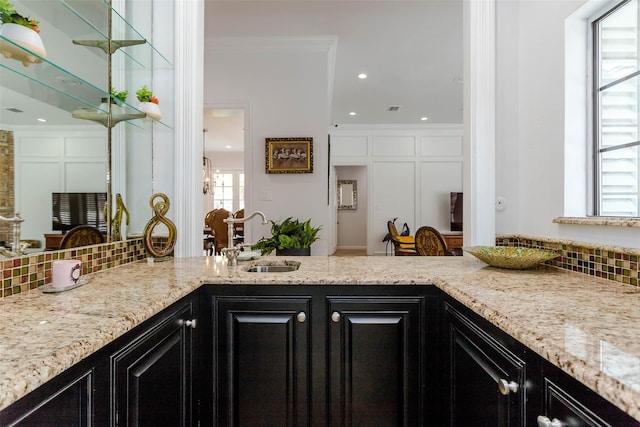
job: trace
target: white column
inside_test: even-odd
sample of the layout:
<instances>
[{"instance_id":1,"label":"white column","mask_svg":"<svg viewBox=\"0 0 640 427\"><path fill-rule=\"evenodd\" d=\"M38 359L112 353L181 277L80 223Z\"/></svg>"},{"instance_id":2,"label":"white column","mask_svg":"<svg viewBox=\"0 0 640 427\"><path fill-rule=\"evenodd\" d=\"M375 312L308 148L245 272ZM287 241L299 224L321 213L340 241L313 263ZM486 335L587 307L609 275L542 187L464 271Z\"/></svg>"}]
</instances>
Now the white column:
<instances>
[{"instance_id":1,"label":"white column","mask_svg":"<svg viewBox=\"0 0 640 427\"><path fill-rule=\"evenodd\" d=\"M464 156L465 170L463 178L464 198L464 245L495 245L495 239L495 73L495 27L496 23L495 0L465 0L464 5L464 130Z\"/></svg>"},{"instance_id":2,"label":"white column","mask_svg":"<svg viewBox=\"0 0 640 427\"><path fill-rule=\"evenodd\" d=\"M175 5L175 100L174 151L175 155L174 164L175 198L172 202L172 209L174 206L178 239L175 250L175 257L186 257L202 255L203 223L202 211L201 172L200 166L202 161L203 125L202 115L203 111L204 0L176 0Z\"/></svg>"}]
</instances>

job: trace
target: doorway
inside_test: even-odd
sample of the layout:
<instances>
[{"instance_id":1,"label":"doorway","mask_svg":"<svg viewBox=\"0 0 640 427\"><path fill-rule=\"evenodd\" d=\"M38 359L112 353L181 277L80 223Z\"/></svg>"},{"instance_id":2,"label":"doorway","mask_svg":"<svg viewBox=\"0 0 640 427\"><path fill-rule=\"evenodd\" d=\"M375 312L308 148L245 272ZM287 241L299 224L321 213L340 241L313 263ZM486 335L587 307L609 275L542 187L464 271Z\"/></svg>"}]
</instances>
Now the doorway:
<instances>
[{"instance_id":1,"label":"doorway","mask_svg":"<svg viewBox=\"0 0 640 427\"><path fill-rule=\"evenodd\" d=\"M234 213L244 208L245 196L244 154L245 148L245 124L246 116L244 107L222 107L213 106L203 108L203 178L202 182L203 198L201 217L204 221L206 214L214 209L223 208L229 212ZM205 223L205 240L213 237L208 235Z\"/></svg>"},{"instance_id":2,"label":"doorway","mask_svg":"<svg viewBox=\"0 0 640 427\"><path fill-rule=\"evenodd\" d=\"M368 251L367 233L368 221L368 193L367 170L366 166L335 166L336 178L339 181L355 181L356 185L356 209L337 209L336 220L336 252L355 251L362 252L362 255L366 255Z\"/></svg>"}]
</instances>

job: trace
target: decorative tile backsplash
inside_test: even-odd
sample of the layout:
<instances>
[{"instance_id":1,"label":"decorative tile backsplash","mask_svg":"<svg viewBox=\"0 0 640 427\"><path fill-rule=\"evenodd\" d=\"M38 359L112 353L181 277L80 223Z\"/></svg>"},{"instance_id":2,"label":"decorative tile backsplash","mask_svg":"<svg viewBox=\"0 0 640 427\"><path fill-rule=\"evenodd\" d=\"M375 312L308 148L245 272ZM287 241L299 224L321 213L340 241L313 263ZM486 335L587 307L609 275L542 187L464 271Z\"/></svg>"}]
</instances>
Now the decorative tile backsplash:
<instances>
[{"instance_id":1,"label":"decorative tile backsplash","mask_svg":"<svg viewBox=\"0 0 640 427\"><path fill-rule=\"evenodd\" d=\"M145 259L147 255L142 238L66 250L43 252L18 258L0 259L0 271L2 275L2 284L0 290L0 298L27 291L51 282L52 261L63 259L80 259L82 263L82 274L88 274L125 264ZM519 246L555 250L561 253L561 257L545 263L559 268L603 278L618 282L635 286L640 286L640 250L599 245L587 243L567 241L519 235L500 235L496 237L496 246Z\"/></svg>"},{"instance_id":2,"label":"decorative tile backsplash","mask_svg":"<svg viewBox=\"0 0 640 427\"><path fill-rule=\"evenodd\" d=\"M14 145L13 132L5 130L0 130L0 215L7 217L14 217L14 205L15 201L14 188ZM13 224L6 222L0 222L0 241L10 242L12 236Z\"/></svg>"},{"instance_id":3,"label":"decorative tile backsplash","mask_svg":"<svg viewBox=\"0 0 640 427\"><path fill-rule=\"evenodd\" d=\"M496 246L518 246L554 250L561 253L560 258L544 263L563 269L599 277L618 282L635 286L640 286L640 250L608 246L586 243L517 235L500 235L496 237Z\"/></svg>"},{"instance_id":4,"label":"decorative tile backsplash","mask_svg":"<svg viewBox=\"0 0 640 427\"><path fill-rule=\"evenodd\" d=\"M0 298L27 291L51 282L52 266L53 261L67 259L77 259L82 261L82 274L90 274L110 268L144 259L146 258L146 252L142 238L64 250L41 252L17 258L0 259L0 263L2 275L2 284L0 290Z\"/></svg>"}]
</instances>

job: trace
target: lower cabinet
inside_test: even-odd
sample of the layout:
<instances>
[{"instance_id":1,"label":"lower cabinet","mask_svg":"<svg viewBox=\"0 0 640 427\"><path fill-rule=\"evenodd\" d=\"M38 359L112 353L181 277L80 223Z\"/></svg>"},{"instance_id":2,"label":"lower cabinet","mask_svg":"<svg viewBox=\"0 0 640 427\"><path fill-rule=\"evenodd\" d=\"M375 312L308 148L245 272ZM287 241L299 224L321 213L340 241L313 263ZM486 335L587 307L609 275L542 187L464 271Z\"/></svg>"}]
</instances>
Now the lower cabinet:
<instances>
[{"instance_id":1,"label":"lower cabinet","mask_svg":"<svg viewBox=\"0 0 640 427\"><path fill-rule=\"evenodd\" d=\"M450 303L444 302L444 331L445 344L443 348L446 368L444 369L447 398L448 426L525 426L527 394L526 380L527 368L523 353L517 353L500 342Z\"/></svg>"},{"instance_id":2,"label":"lower cabinet","mask_svg":"<svg viewBox=\"0 0 640 427\"><path fill-rule=\"evenodd\" d=\"M461 427L471 426L610 427L640 427L640 423L597 394L496 327L449 297L444 297L443 310L442 339L443 360L445 364L443 379L445 394L446 421L443 425Z\"/></svg>"},{"instance_id":3,"label":"lower cabinet","mask_svg":"<svg viewBox=\"0 0 640 427\"><path fill-rule=\"evenodd\" d=\"M413 286L410 291L401 287L351 287L329 286L237 287L211 286L210 307L212 325L211 329L210 374L213 380L212 417L215 426L421 426L428 411L437 411L432 401L427 410L426 399L427 358L428 320L436 319L437 299L434 288ZM426 289L431 296L418 295ZM437 419L435 412L430 412L431 419Z\"/></svg>"},{"instance_id":4,"label":"lower cabinet","mask_svg":"<svg viewBox=\"0 0 640 427\"><path fill-rule=\"evenodd\" d=\"M329 335L326 350L329 380L329 426L355 425L384 426L421 426L423 405L420 396L424 386L423 366L427 369L421 336L425 333L424 320L424 300L420 297L327 297L328 313L324 316Z\"/></svg>"},{"instance_id":5,"label":"lower cabinet","mask_svg":"<svg viewBox=\"0 0 640 427\"><path fill-rule=\"evenodd\" d=\"M611 427L615 426L634 427L640 426L640 422L636 421L592 391L556 367L545 361L543 365L543 371L542 386L543 390L542 407L536 419L538 427Z\"/></svg>"},{"instance_id":6,"label":"lower cabinet","mask_svg":"<svg viewBox=\"0 0 640 427\"><path fill-rule=\"evenodd\" d=\"M79 370L75 369L71 372L66 372L26 396L0 413L0 426L27 426L31 427L42 426L92 426L93 412L92 408L94 372L92 368L83 368Z\"/></svg>"},{"instance_id":7,"label":"lower cabinet","mask_svg":"<svg viewBox=\"0 0 640 427\"><path fill-rule=\"evenodd\" d=\"M122 336L0 412L0 426L148 426L187 426L196 425L192 416L192 354L194 347L193 328L196 324L193 299L186 297Z\"/></svg>"},{"instance_id":8,"label":"lower cabinet","mask_svg":"<svg viewBox=\"0 0 640 427\"><path fill-rule=\"evenodd\" d=\"M433 286L265 285L207 285L167 308L0 412L0 426L195 426L238 427L285 426L466 427L470 426L567 427L640 427L640 423L484 319Z\"/></svg>"},{"instance_id":9,"label":"lower cabinet","mask_svg":"<svg viewBox=\"0 0 640 427\"><path fill-rule=\"evenodd\" d=\"M192 304L189 302L165 314L161 321L141 333L110 356L110 413L111 425L120 426L179 426L184 427L192 425L192 401L191 396L192 354L193 348L191 332L197 323L193 318Z\"/></svg>"},{"instance_id":10,"label":"lower cabinet","mask_svg":"<svg viewBox=\"0 0 640 427\"><path fill-rule=\"evenodd\" d=\"M253 297L229 297L214 298L215 337L216 371L215 379L217 395L216 410L216 426L300 426L309 425L311 396L310 356L311 352L310 330L311 298L293 298L271 296Z\"/></svg>"}]
</instances>

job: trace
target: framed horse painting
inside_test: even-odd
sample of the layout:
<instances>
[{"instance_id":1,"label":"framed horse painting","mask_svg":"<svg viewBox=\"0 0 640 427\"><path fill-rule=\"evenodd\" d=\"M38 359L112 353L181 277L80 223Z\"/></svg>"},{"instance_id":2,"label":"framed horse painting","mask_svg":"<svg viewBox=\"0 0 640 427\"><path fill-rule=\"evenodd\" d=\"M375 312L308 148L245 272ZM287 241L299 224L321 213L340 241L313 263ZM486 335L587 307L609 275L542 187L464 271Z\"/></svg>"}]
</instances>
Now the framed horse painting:
<instances>
[{"instance_id":1,"label":"framed horse painting","mask_svg":"<svg viewBox=\"0 0 640 427\"><path fill-rule=\"evenodd\" d=\"M310 136L306 138L266 138L265 153L266 173L270 174L275 173L313 173L313 140Z\"/></svg>"}]
</instances>

